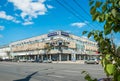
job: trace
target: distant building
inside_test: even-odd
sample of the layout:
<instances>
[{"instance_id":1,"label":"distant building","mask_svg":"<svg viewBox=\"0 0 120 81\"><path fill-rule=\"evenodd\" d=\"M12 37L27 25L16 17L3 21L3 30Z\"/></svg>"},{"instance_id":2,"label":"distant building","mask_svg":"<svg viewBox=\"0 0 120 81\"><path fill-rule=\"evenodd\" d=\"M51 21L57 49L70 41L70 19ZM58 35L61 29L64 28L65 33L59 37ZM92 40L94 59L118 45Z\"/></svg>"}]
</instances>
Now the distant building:
<instances>
[{"instance_id":1,"label":"distant building","mask_svg":"<svg viewBox=\"0 0 120 81\"><path fill-rule=\"evenodd\" d=\"M54 61L70 61L83 60L93 58L97 56L98 56L97 51L98 50L97 43L89 40L86 38L84 38L77 36L74 35L63 31L53 31L55 32L50 32L50 33L38 36L25 39L13 42L9 44L9 48L11 56L16 58L20 60L26 59L24 60L29 60L33 59L34 60L38 59L43 60L50 59Z\"/></svg>"}]
</instances>

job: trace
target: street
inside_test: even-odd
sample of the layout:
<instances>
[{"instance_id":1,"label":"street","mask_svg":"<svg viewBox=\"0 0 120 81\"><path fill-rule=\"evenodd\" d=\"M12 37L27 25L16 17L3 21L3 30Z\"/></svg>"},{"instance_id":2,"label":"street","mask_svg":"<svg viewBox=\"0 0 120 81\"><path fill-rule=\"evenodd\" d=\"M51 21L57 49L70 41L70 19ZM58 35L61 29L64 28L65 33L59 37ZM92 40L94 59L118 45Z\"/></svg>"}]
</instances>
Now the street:
<instances>
[{"instance_id":1,"label":"street","mask_svg":"<svg viewBox=\"0 0 120 81\"><path fill-rule=\"evenodd\" d=\"M74 64L58 63L24 63L8 62L0 62L0 81L85 81L84 78L85 75L80 73L84 70L87 71L92 75L90 76L97 78L101 78L105 77L105 75L103 69L101 65L87 64Z\"/></svg>"}]
</instances>

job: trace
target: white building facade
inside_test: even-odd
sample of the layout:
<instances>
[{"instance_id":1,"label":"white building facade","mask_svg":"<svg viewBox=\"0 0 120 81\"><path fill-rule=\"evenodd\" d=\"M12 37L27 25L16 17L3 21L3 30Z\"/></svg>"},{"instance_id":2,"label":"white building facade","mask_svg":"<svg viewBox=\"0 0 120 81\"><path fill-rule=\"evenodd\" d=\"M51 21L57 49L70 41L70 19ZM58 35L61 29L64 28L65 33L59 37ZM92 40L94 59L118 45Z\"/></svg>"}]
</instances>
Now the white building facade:
<instances>
[{"instance_id":1,"label":"white building facade","mask_svg":"<svg viewBox=\"0 0 120 81\"><path fill-rule=\"evenodd\" d=\"M88 39L77 36L74 35L63 31L53 31L55 32L50 32L50 33L34 37L29 38L22 40L17 41L10 43L9 47L10 49L11 56L12 56L20 60L23 59L29 60L34 59L34 60L38 59L43 60L49 59L55 61L70 61L83 60L93 58L99 55L96 53L98 49L97 44L98 43L88 40Z\"/></svg>"},{"instance_id":2,"label":"white building facade","mask_svg":"<svg viewBox=\"0 0 120 81\"><path fill-rule=\"evenodd\" d=\"M10 47L7 45L3 46L1 46L0 49L0 58L3 59L10 59L11 58L10 51Z\"/></svg>"}]
</instances>

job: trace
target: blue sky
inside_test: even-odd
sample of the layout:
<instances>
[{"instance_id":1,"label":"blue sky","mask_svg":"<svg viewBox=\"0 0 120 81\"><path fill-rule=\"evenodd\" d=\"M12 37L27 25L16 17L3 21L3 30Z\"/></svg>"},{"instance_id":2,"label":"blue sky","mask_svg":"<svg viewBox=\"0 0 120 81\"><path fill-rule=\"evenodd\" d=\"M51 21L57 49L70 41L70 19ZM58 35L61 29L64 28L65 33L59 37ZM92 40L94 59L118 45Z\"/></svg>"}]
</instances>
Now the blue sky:
<instances>
[{"instance_id":1,"label":"blue sky","mask_svg":"<svg viewBox=\"0 0 120 81\"><path fill-rule=\"evenodd\" d=\"M89 12L90 6L89 8L88 1L90 0L0 0L0 45L8 44L14 41L23 39L48 33L49 32L57 30L63 30L79 36L82 36L82 32L85 30L89 31L93 29L97 29L102 30L102 28L103 24L95 22L93 22L91 16ZM120 40L119 36L120 34L114 34L114 39L115 43L120 45L119 39Z\"/></svg>"}]
</instances>

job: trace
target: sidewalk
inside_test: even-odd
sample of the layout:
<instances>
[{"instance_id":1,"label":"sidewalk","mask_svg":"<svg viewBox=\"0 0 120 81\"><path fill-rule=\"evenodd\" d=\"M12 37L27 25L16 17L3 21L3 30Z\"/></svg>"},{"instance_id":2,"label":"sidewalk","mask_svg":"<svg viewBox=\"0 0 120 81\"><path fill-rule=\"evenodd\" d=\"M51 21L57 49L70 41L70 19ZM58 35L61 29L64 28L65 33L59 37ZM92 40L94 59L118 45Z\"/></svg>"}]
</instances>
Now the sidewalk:
<instances>
[{"instance_id":1,"label":"sidewalk","mask_svg":"<svg viewBox=\"0 0 120 81\"><path fill-rule=\"evenodd\" d=\"M80 64L84 64L84 60L80 60L78 61L54 61L51 63L69 63Z\"/></svg>"}]
</instances>

